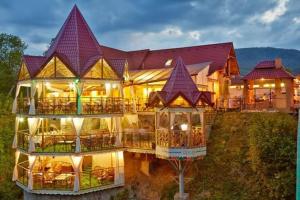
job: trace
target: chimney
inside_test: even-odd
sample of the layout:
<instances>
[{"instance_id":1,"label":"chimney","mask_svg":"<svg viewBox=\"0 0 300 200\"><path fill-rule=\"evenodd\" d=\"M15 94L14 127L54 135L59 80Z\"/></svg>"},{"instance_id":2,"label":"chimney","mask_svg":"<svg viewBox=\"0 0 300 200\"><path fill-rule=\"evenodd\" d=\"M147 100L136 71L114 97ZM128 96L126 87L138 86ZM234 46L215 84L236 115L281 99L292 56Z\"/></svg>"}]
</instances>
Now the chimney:
<instances>
[{"instance_id":1,"label":"chimney","mask_svg":"<svg viewBox=\"0 0 300 200\"><path fill-rule=\"evenodd\" d=\"M282 62L281 58L275 58L275 68L281 68L282 66Z\"/></svg>"}]
</instances>

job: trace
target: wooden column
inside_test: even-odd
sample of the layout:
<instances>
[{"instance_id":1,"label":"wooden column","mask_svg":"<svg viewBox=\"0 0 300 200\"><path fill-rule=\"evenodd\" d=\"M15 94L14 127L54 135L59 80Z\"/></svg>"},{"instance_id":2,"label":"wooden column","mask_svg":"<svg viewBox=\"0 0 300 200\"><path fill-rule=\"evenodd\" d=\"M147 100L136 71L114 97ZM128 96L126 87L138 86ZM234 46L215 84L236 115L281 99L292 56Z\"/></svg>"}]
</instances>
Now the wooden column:
<instances>
[{"instance_id":1,"label":"wooden column","mask_svg":"<svg viewBox=\"0 0 300 200\"><path fill-rule=\"evenodd\" d=\"M294 106L294 100L293 93L294 89L293 84L293 79L284 79L283 81L285 85L286 93L286 99L287 105L286 103L287 107L287 111L290 111L290 108Z\"/></svg>"},{"instance_id":2,"label":"wooden column","mask_svg":"<svg viewBox=\"0 0 300 200\"><path fill-rule=\"evenodd\" d=\"M273 98L273 100L274 104L273 104L275 108L279 108L280 110L280 106L281 107L283 106L279 104L285 103L281 101L281 97L282 99L283 97L281 93L281 80L279 79L275 79L275 96L271 98Z\"/></svg>"}]
</instances>

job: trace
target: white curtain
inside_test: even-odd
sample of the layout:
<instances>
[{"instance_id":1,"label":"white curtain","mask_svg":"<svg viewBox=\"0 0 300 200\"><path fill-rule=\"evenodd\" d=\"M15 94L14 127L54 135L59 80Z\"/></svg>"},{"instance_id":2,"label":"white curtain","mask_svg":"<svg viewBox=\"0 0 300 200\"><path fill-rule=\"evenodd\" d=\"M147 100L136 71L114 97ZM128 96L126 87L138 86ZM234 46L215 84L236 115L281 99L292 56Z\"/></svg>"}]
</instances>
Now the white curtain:
<instances>
[{"instance_id":1,"label":"white curtain","mask_svg":"<svg viewBox=\"0 0 300 200\"><path fill-rule=\"evenodd\" d=\"M37 89L36 82L34 81L32 81L31 86L30 102L29 114L32 115L36 114L35 113L35 101L34 97Z\"/></svg>"},{"instance_id":2,"label":"white curtain","mask_svg":"<svg viewBox=\"0 0 300 200\"><path fill-rule=\"evenodd\" d=\"M174 126L175 114L174 112L169 112L170 118L170 125L171 127Z\"/></svg>"},{"instance_id":3,"label":"white curtain","mask_svg":"<svg viewBox=\"0 0 300 200\"><path fill-rule=\"evenodd\" d=\"M137 112L136 107L136 102L134 88L132 84L130 87L130 94L132 98L132 104L133 108L132 112L135 113Z\"/></svg>"},{"instance_id":4,"label":"white curtain","mask_svg":"<svg viewBox=\"0 0 300 200\"><path fill-rule=\"evenodd\" d=\"M83 92L84 83L82 82L78 82L76 85L75 83L77 95L77 113L80 114L81 114L82 110L82 107L81 96Z\"/></svg>"},{"instance_id":5,"label":"white curtain","mask_svg":"<svg viewBox=\"0 0 300 200\"><path fill-rule=\"evenodd\" d=\"M105 83L106 95L108 97L112 96L111 95L111 84L109 83Z\"/></svg>"},{"instance_id":6,"label":"white curtain","mask_svg":"<svg viewBox=\"0 0 300 200\"><path fill-rule=\"evenodd\" d=\"M200 112L199 115L200 115L200 119L201 123L202 131L203 132L205 128L204 119L204 112Z\"/></svg>"},{"instance_id":7,"label":"white curtain","mask_svg":"<svg viewBox=\"0 0 300 200\"><path fill-rule=\"evenodd\" d=\"M121 117L116 117L115 119L116 123L117 141L116 140L117 144L117 145L121 145L122 139L122 130Z\"/></svg>"},{"instance_id":8,"label":"white curtain","mask_svg":"<svg viewBox=\"0 0 300 200\"><path fill-rule=\"evenodd\" d=\"M80 188L80 174L82 162L83 161L82 156L71 156L72 165L75 173L74 187L73 191L78 192Z\"/></svg>"},{"instance_id":9,"label":"white curtain","mask_svg":"<svg viewBox=\"0 0 300 200\"><path fill-rule=\"evenodd\" d=\"M124 183L124 159L123 152L121 151L117 152L115 152L115 178L114 183L117 185L123 185Z\"/></svg>"},{"instance_id":10,"label":"white curtain","mask_svg":"<svg viewBox=\"0 0 300 200\"><path fill-rule=\"evenodd\" d=\"M15 133L13 142L12 147L13 148L17 148L18 143L17 138L18 129L19 125L19 117L16 117L15 124Z\"/></svg>"},{"instance_id":11,"label":"white curtain","mask_svg":"<svg viewBox=\"0 0 300 200\"><path fill-rule=\"evenodd\" d=\"M37 83L37 88L38 98L40 98L42 93L42 84L41 83Z\"/></svg>"},{"instance_id":12,"label":"white curtain","mask_svg":"<svg viewBox=\"0 0 300 200\"><path fill-rule=\"evenodd\" d=\"M106 121L109 132L112 132L112 121L110 117L109 118L105 118L105 122Z\"/></svg>"},{"instance_id":13,"label":"white curtain","mask_svg":"<svg viewBox=\"0 0 300 200\"><path fill-rule=\"evenodd\" d=\"M188 131L192 130L191 129L191 113L187 113L187 119L188 127Z\"/></svg>"},{"instance_id":14,"label":"white curtain","mask_svg":"<svg viewBox=\"0 0 300 200\"><path fill-rule=\"evenodd\" d=\"M34 152L35 150L34 136L38 129L40 124L40 119L38 118L28 118L28 125L30 137L29 140L29 152Z\"/></svg>"},{"instance_id":15,"label":"white curtain","mask_svg":"<svg viewBox=\"0 0 300 200\"><path fill-rule=\"evenodd\" d=\"M116 117L112 117L112 130L113 134L115 132L117 132L117 128L116 125L117 121L116 123Z\"/></svg>"},{"instance_id":16,"label":"white curtain","mask_svg":"<svg viewBox=\"0 0 300 200\"><path fill-rule=\"evenodd\" d=\"M73 125L75 129L76 133L76 148L75 152L77 153L81 151L80 136L80 134L82 127L84 119L85 118L72 118Z\"/></svg>"},{"instance_id":17,"label":"white curtain","mask_svg":"<svg viewBox=\"0 0 300 200\"><path fill-rule=\"evenodd\" d=\"M15 97L13 103L12 109L12 113L16 113L17 107L17 101L20 90L20 87L22 87L18 84L17 83Z\"/></svg>"},{"instance_id":18,"label":"white curtain","mask_svg":"<svg viewBox=\"0 0 300 200\"><path fill-rule=\"evenodd\" d=\"M160 127L160 112L157 112L156 117L156 125L157 127L155 128L159 129Z\"/></svg>"},{"instance_id":19,"label":"white curtain","mask_svg":"<svg viewBox=\"0 0 300 200\"><path fill-rule=\"evenodd\" d=\"M20 152L17 150L15 153L15 164L13 174L12 180L15 181L18 179L18 165L17 167L19 158L20 155Z\"/></svg>"},{"instance_id":20,"label":"white curtain","mask_svg":"<svg viewBox=\"0 0 300 200\"><path fill-rule=\"evenodd\" d=\"M29 170L28 185L28 189L31 190L33 189L33 171L32 173L33 167L34 165L36 160L36 156L30 155L28 156L29 166Z\"/></svg>"}]
</instances>

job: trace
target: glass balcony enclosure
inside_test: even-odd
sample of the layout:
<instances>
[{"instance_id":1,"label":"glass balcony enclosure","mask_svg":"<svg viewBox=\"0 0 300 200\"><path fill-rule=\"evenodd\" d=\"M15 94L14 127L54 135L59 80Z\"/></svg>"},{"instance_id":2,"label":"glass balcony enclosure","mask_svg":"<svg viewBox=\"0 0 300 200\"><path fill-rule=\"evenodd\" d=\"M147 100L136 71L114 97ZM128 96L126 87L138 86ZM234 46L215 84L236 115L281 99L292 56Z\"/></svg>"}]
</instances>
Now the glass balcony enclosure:
<instances>
[{"instance_id":1,"label":"glass balcony enclosure","mask_svg":"<svg viewBox=\"0 0 300 200\"><path fill-rule=\"evenodd\" d=\"M17 129L16 135L17 147L25 152L46 153L64 153L85 152L90 152L119 148L121 147L120 138L120 131L117 127L116 120L115 118L87 118L77 121L72 118L21 118L17 118ZM82 123L80 129L80 134L77 133L79 124Z\"/></svg>"},{"instance_id":2,"label":"glass balcony enclosure","mask_svg":"<svg viewBox=\"0 0 300 200\"><path fill-rule=\"evenodd\" d=\"M204 147L206 144L205 140L204 127L204 117L203 112L179 111L173 111L168 112L156 112L156 145L161 147L170 148L195 148Z\"/></svg>"},{"instance_id":3,"label":"glass balcony enclosure","mask_svg":"<svg viewBox=\"0 0 300 200\"><path fill-rule=\"evenodd\" d=\"M16 166L17 171L15 172L14 176L19 183L31 190L48 190L71 191L78 192L93 188L100 188L104 186L119 186L124 184L124 169L123 152L119 151L119 152L104 153L87 156L28 156L24 154L20 155L18 163Z\"/></svg>"},{"instance_id":4,"label":"glass balcony enclosure","mask_svg":"<svg viewBox=\"0 0 300 200\"><path fill-rule=\"evenodd\" d=\"M123 108L122 87L118 81L110 81L106 82L100 81L99 82L83 80L81 81L75 79L73 80L49 80L45 81L37 80L26 83L18 84L16 101L15 112L21 114L34 114L45 115L49 114L54 115L83 114L100 114L123 113Z\"/></svg>"}]
</instances>

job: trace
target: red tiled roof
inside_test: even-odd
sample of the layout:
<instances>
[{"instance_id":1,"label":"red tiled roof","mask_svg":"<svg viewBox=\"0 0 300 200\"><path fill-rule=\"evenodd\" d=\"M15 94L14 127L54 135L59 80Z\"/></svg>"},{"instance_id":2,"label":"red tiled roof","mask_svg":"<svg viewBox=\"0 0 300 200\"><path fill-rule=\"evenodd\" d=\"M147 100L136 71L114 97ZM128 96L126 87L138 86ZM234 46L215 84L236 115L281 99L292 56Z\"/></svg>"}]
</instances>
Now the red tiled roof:
<instances>
[{"instance_id":1,"label":"red tiled roof","mask_svg":"<svg viewBox=\"0 0 300 200\"><path fill-rule=\"evenodd\" d=\"M212 62L209 71L209 75L218 70L222 70L225 65L230 54L231 49L233 48L233 44L231 43L225 43L205 45L189 47L178 48L170 49L154 50L149 52L144 62L143 68L160 68L165 67L165 64L168 59L172 59L175 60L179 55L185 62L185 64L189 65L199 63L208 62Z\"/></svg>"},{"instance_id":2,"label":"red tiled roof","mask_svg":"<svg viewBox=\"0 0 300 200\"><path fill-rule=\"evenodd\" d=\"M127 52L103 46L101 46L104 52L104 57L115 58L119 57L128 59L129 68L130 70L145 69L151 69L164 68L167 60L171 59L175 60L178 56L182 57L187 65L206 62L211 62L208 75L209 75L218 70L222 70L226 63L232 49L234 49L232 42L224 43L203 45L197 46L168 49L152 50L147 49ZM172 61L172 68L174 64Z\"/></svg>"},{"instance_id":3,"label":"red tiled roof","mask_svg":"<svg viewBox=\"0 0 300 200\"><path fill-rule=\"evenodd\" d=\"M75 5L56 37L46 54L49 59L53 54L57 54L68 66L74 72L79 76L83 75L95 62L101 58L102 54L100 47L97 41L85 20L76 5Z\"/></svg>"},{"instance_id":4,"label":"red tiled roof","mask_svg":"<svg viewBox=\"0 0 300 200\"><path fill-rule=\"evenodd\" d=\"M200 92L191 77L181 57L177 57L176 64L169 78L165 84L162 90L157 92L157 94L158 98L162 100L162 101L166 106L168 105L179 96L181 96L185 99L190 103L190 105L194 107L200 100L210 105L212 105L211 100L211 93L209 92ZM150 99L155 100L155 97ZM152 104L152 101L148 103Z\"/></svg>"},{"instance_id":5,"label":"red tiled roof","mask_svg":"<svg viewBox=\"0 0 300 200\"><path fill-rule=\"evenodd\" d=\"M126 59L107 59L109 65L114 69L118 76L122 78L124 73L126 63Z\"/></svg>"},{"instance_id":6,"label":"red tiled roof","mask_svg":"<svg viewBox=\"0 0 300 200\"><path fill-rule=\"evenodd\" d=\"M257 64L255 68L253 70L243 77L244 80L252 80L264 78L265 79L280 79L285 78L290 79L294 79L294 76L285 69L284 66L279 66L281 67L277 68L276 69L275 62L273 59L272 61L268 60L269 61L263 61Z\"/></svg>"},{"instance_id":7,"label":"red tiled roof","mask_svg":"<svg viewBox=\"0 0 300 200\"><path fill-rule=\"evenodd\" d=\"M256 69L267 68L274 68L275 66L275 61L273 60L264 60L266 61L262 61L258 63L255 67Z\"/></svg>"},{"instance_id":8,"label":"red tiled roof","mask_svg":"<svg viewBox=\"0 0 300 200\"><path fill-rule=\"evenodd\" d=\"M34 76L39 70L41 65L44 63L47 58L43 56L36 56L24 55L23 57L23 61L26 65L27 68L30 75L30 77L34 77Z\"/></svg>"},{"instance_id":9,"label":"red tiled roof","mask_svg":"<svg viewBox=\"0 0 300 200\"><path fill-rule=\"evenodd\" d=\"M209 75L218 70L222 70L226 63L228 58L232 55L231 51L235 51L231 42L227 43L213 44L197 46L170 49L152 50L147 49L135 51L124 51L108 47L102 45L100 46L76 5L75 5L46 54L46 59L41 65L39 70L36 70L37 66L28 65L28 68L34 68L29 70L34 71L35 75L45 66L52 56L58 56L70 69L75 75L80 77L84 75L96 61L101 58L110 59L127 59L129 70L144 69L150 69L165 68L165 64L167 60L171 59L175 60L179 56L183 58L188 66L198 63L211 62L208 75ZM173 67L175 63L173 61L171 67Z\"/></svg>"}]
</instances>

